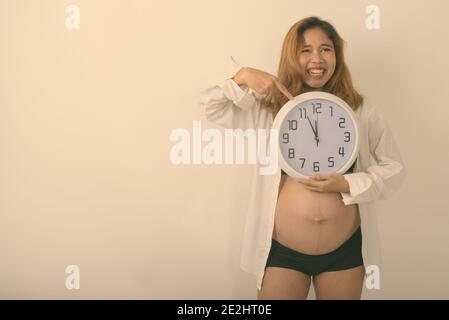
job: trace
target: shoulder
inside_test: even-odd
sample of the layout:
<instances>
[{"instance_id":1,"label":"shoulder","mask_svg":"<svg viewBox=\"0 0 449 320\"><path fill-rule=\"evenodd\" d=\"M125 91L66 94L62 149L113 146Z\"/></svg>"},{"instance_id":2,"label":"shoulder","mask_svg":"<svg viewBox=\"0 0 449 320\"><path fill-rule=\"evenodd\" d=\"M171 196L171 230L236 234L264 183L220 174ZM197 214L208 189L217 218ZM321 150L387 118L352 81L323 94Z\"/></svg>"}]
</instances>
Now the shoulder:
<instances>
[{"instance_id":1,"label":"shoulder","mask_svg":"<svg viewBox=\"0 0 449 320\"><path fill-rule=\"evenodd\" d=\"M357 111L361 117L365 117L371 113L373 108L372 104L364 97L362 104L361 104L357 110Z\"/></svg>"},{"instance_id":2,"label":"shoulder","mask_svg":"<svg viewBox=\"0 0 449 320\"><path fill-rule=\"evenodd\" d=\"M358 110L358 114L361 120L367 122L371 123L376 122L383 118L381 110L377 107L371 102L367 99L365 98L362 104L359 108Z\"/></svg>"}]
</instances>

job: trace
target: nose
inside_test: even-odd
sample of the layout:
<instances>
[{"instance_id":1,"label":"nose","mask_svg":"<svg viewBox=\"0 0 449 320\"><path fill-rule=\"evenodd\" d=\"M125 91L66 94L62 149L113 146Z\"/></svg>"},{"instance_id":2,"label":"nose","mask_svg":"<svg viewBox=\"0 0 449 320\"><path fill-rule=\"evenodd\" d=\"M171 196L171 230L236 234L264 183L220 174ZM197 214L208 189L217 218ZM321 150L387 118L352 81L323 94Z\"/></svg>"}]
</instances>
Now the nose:
<instances>
[{"instance_id":1,"label":"nose","mask_svg":"<svg viewBox=\"0 0 449 320\"><path fill-rule=\"evenodd\" d=\"M318 51L313 51L311 58L311 61L316 63L320 63L324 61L323 60L321 53Z\"/></svg>"}]
</instances>

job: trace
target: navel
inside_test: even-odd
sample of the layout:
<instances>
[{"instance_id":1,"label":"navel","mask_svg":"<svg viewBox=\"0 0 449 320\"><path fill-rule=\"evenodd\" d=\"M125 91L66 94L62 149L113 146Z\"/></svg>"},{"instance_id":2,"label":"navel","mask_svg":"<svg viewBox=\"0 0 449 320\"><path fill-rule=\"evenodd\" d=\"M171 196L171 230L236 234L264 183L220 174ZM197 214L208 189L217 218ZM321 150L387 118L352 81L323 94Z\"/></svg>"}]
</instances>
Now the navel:
<instances>
[{"instance_id":1,"label":"navel","mask_svg":"<svg viewBox=\"0 0 449 320\"><path fill-rule=\"evenodd\" d=\"M316 217L312 219L313 221L319 224L320 224L326 221L326 219L317 217Z\"/></svg>"}]
</instances>

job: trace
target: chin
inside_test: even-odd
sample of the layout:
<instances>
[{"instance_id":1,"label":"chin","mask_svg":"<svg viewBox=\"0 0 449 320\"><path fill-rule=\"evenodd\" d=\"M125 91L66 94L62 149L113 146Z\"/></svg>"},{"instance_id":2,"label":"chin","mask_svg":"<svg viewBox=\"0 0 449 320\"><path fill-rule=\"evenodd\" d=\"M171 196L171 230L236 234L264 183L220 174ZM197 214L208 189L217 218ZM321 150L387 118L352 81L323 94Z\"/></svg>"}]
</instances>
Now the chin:
<instances>
[{"instance_id":1,"label":"chin","mask_svg":"<svg viewBox=\"0 0 449 320\"><path fill-rule=\"evenodd\" d=\"M321 84L313 83L315 84L308 83L306 82L307 87L312 90L320 90L324 87L325 83Z\"/></svg>"},{"instance_id":2,"label":"chin","mask_svg":"<svg viewBox=\"0 0 449 320\"><path fill-rule=\"evenodd\" d=\"M325 86L329 79L324 80L326 81L315 82L311 82L307 81L305 82L307 86L308 87L313 90L320 90Z\"/></svg>"}]
</instances>

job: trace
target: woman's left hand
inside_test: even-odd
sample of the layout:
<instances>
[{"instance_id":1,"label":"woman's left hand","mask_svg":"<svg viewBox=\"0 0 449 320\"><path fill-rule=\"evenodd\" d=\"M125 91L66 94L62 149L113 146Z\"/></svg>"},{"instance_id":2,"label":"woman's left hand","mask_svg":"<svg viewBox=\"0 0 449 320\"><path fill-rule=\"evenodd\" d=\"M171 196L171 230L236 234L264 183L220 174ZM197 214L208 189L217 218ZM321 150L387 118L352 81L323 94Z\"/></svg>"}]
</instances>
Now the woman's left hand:
<instances>
[{"instance_id":1,"label":"woman's left hand","mask_svg":"<svg viewBox=\"0 0 449 320\"><path fill-rule=\"evenodd\" d=\"M337 173L331 173L327 174L323 173L314 174L307 179L295 178L297 182L301 183L308 189L312 191L319 192L344 192L349 193L350 189L349 190L349 185L345 178L341 174Z\"/></svg>"}]
</instances>

